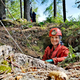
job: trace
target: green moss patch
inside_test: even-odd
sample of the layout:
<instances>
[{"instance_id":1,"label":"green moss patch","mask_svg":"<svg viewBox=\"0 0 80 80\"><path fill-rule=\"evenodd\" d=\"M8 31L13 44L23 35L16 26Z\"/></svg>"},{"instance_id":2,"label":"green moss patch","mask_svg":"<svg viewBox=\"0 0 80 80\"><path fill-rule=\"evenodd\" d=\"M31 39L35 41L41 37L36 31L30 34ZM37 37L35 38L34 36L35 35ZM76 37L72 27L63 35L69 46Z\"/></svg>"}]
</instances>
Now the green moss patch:
<instances>
[{"instance_id":1,"label":"green moss patch","mask_svg":"<svg viewBox=\"0 0 80 80\"><path fill-rule=\"evenodd\" d=\"M3 72L7 72L7 73L11 72L11 68L9 66L1 65L0 66L0 72L2 73Z\"/></svg>"}]
</instances>

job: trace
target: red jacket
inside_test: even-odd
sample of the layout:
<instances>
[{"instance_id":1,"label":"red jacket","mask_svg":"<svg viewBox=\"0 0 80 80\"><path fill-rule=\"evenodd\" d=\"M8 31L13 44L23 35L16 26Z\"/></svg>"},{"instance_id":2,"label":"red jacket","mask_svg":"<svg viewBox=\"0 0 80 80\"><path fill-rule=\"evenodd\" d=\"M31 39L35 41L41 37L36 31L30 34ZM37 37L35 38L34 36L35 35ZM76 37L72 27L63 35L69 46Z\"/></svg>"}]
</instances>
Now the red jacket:
<instances>
[{"instance_id":1,"label":"red jacket","mask_svg":"<svg viewBox=\"0 0 80 80\"><path fill-rule=\"evenodd\" d=\"M43 56L42 60L44 60L44 61L49 59L53 59L54 63L54 64L58 64L56 63L63 61L65 58L66 57L68 56L69 50L68 48L62 45L62 47L60 43L54 51L54 49L52 45L48 46L45 50L45 54Z\"/></svg>"}]
</instances>

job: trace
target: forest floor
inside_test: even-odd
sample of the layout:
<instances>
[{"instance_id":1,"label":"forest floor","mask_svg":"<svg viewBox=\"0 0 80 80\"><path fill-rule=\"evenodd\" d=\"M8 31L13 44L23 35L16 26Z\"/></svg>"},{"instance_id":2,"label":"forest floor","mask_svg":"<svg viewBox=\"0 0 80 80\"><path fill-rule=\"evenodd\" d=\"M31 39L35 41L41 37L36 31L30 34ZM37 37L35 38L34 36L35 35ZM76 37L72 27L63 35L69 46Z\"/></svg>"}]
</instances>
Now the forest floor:
<instances>
[{"instance_id":1,"label":"forest floor","mask_svg":"<svg viewBox=\"0 0 80 80\"><path fill-rule=\"evenodd\" d=\"M47 27L46 28L38 26L34 26L30 28L28 27L27 27L23 29L22 30L22 26L16 26L12 27L10 26L6 27L6 28L10 34L11 35L8 34L6 30L5 30L3 26L0 26L0 45L9 45L13 47L13 51L17 52L21 52L21 49L23 53L27 55L31 55L30 56L38 58L38 57L42 58L42 55L43 57L45 47L51 42L46 39L45 40L45 35L47 39L47 37L48 33L51 28L54 27L54 25L54 24L47 24ZM67 70L70 69L75 69L80 71L80 60L78 61L73 63L69 63L68 66L67 66L63 68ZM56 27L57 25L56 23L55 25ZM13 39L11 37L12 35ZM15 39L15 43L14 41ZM17 46L16 44L17 42ZM20 46L20 50L19 48Z\"/></svg>"}]
</instances>

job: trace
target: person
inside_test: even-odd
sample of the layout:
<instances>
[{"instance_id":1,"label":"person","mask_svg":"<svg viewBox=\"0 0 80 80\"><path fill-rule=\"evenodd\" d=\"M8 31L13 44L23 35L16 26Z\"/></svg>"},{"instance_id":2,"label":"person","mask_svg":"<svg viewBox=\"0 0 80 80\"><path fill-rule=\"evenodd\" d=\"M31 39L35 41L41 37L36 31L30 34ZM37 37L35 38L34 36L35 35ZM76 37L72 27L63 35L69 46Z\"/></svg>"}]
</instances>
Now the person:
<instances>
[{"instance_id":1,"label":"person","mask_svg":"<svg viewBox=\"0 0 80 80\"><path fill-rule=\"evenodd\" d=\"M43 61L46 61L51 63L58 64L58 62L60 62L64 60L66 58L67 58L69 51L69 49L65 46L63 44L61 40L62 36L61 30L58 28L53 28L49 31L49 35L51 43L48 47L47 45L47 49L46 47L45 52L42 58Z\"/></svg>"},{"instance_id":2,"label":"person","mask_svg":"<svg viewBox=\"0 0 80 80\"><path fill-rule=\"evenodd\" d=\"M33 10L32 18L32 22L36 22L36 14Z\"/></svg>"},{"instance_id":3,"label":"person","mask_svg":"<svg viewBox=\"0 0 80 80\"><path fill-rule=\"evenodd\" d=\"M36 22L36 13L33 11L32 13L32 8L31 6L30 11L31 22Z\"/></svg>"}]
</instances>

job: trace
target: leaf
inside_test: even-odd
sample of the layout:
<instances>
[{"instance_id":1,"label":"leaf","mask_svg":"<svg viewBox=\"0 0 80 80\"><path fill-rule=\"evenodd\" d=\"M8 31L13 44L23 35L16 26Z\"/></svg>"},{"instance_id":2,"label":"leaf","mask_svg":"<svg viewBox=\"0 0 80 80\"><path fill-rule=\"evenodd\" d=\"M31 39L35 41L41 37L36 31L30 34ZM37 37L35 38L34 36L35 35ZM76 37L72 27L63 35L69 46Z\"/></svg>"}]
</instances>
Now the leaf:
<instances>
[{"instance_id":1,"label":"leaf","mask_svg":"<svg viewBox=\"0 0 80 80\"><path fill-rule=\"evenodd\" d=\"M75 54L72 54L72 58L75 57L76 57Z\"/></svg>"},{"instance_id":2,"label":"leaf","mask_svg":"<svg viewBox=\"0 0 80 80\"><path fill-rule=\"evenodd\" d=\"M41 4L47 3L49 1L47 0L42 0Z\"/></svg>"}]
</instances>

